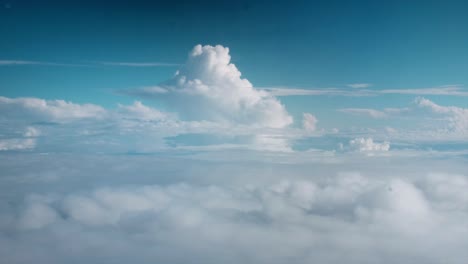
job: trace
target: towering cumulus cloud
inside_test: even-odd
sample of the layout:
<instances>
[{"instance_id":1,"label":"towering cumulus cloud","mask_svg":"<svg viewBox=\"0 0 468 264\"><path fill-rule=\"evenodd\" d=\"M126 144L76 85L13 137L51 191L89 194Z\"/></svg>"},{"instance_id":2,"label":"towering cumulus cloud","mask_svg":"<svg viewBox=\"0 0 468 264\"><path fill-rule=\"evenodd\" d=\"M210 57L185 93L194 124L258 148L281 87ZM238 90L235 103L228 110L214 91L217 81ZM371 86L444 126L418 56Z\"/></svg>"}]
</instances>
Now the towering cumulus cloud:
<instances>
[{"instance_id":1,"label":"towering cumulus cloud","mask_svg":"<svg viewBox=\"0 0 468 264\"><path fill-rule=\"evenodd\" d=\"M267 92L256 90L248 80L241 78L241 73L234 64L230 62L229 48L221 46L206 46L196 45L190 53L186 64L182 66L173 78L162 85L168 92L160 96L167 97L182 117L192 120L207 120L227 122L275 128L281 128L291 124L293 120L284 107L278 100Z\"/></svg>"}]
</instances>

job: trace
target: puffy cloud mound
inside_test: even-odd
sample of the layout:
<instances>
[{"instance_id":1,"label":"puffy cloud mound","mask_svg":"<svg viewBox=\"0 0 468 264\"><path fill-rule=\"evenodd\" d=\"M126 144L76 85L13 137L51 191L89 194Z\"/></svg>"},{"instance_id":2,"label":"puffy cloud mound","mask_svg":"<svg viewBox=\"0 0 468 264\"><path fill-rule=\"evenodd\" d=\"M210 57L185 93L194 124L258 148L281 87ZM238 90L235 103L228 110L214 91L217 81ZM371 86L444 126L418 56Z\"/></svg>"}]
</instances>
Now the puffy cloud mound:
<instances>
[{"instance_id":1,"label":"puffy cloud mound","mask_svg":"<svg viewBox=\"0 0 468 264\"><path fill-rule=\"evenodd\" d=\"M297 153L272 155L268 153L262 158L241 154L246 161L236 161L235 151L224 156L218 152L204 158L198 155L196 159L166 155L93 155L17 153L8 157L1 153L0 166L3 170L0 176L0 252L2 263L65 263L71 260L77 263L272 263L461 263L468 258L466 247L468 241L468 208L466 158L458 160L406 157L372 157L351 155L332 163L323 163L323 159L302 159Z\"/></svg>"},{"instance_id":2,"label":"puffy cloud mound","mask_svg":"<svg viewBox=\"0 0 468 264\"><path fill-rule=\"evenodd\" d=\"M358 138L350 140L349 145L351 149L356 151L363 152L376 152L389 151L390 147L390 143L386 141L381 143L374 142L372 138Z\"/></svg>"},{"instance_id":3,"label":"puffy cloud mound","mask_svg":"<svg viewBox=\"0 0 468 264\"><path fill-rule=\"evenodd\" d=\"M61 263L70 258L87 259L92 263L98 262L127 263L129 257L139 263L169 262L174 263L238 263L241 259L246 263L373 263L438 263L434 259L455 263L467 256L464 247L467 241L465 224L468 217L466 209L440 206L446 204L453 205L466 203L466 197L453 195L444 191L455 181L461 181L447 174L444 181L425 179L420 182L421 187L408 180L392 178L367 177L353 172L331 177L327 181L309 180L285 180L242 187L216 185L204 186L183 183L164 185L109 187L57 196L47 195L34 195L26 198L18 213L6 212L14 215L6 225L11 227L8 235L0 235L0 254L12 263L21 262L32 263L15 252L28 252L28 257L38 250L54 248L56 255L38 255L36 260L43 263ZM69 252L70 244L77 253Z\"/></svg>"},{"instance_id":4,"label":"puffy cloud mound","mask_svg":"<svg viewBox=\"0 0 468 264\"><path fill-rule=\"evenodd\" d=\"M280 128L287 126L294 121L281 103L273 96L267 92L258 90L246 79L241 78L241 73L231 61L231 57L229 53L229 48L221 46L197 45L189 54L188 60L179 70L173 78L160 86L155 93L146 88L126 93L144 96L163 98L173 106L182 117L192 120L203 120L229 122L263 127Z\"/></svg>"}]
</instances>

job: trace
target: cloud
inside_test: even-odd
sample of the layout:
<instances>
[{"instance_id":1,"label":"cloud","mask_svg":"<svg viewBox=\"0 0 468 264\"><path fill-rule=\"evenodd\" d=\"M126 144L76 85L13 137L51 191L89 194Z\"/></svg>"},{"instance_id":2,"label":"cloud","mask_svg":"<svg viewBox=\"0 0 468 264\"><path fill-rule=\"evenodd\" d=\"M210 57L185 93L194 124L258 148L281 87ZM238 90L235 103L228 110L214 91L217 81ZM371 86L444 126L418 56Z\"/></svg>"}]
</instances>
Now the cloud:
<instances>
[{"instance_id":1,"label":"cloud","mask_svg":"<svg viewBox=\"0 0 468 264\"><path fill-rule=\"evenodd\" d=\"M355 83L353 84L348 84L347 86L352 88L359 89L368 88L372 86L372 84L366 83Z\"/></svg>"},{"instance_id":2,"label":"cloud","mask_svg":"<svg viewBox=\"0 0 468 264\"><path fill-rule=\"evenodd\" d=\"M319 89L315 88L307 88L309 89L300 88L276 87L259 87L258 90L263 90L271 94L271 95L280 97L281 96L344 96L353 97L374 96L375 92L364 90L355 90L353 91L335 88L323 88Z\"/></svg>"},{"instance_id":3,"label":"cloud","mask_svg":"<svg viewBox=\"0 0 468 264\"><path fill-rule=\"evenodd\" d=\"M96 62L99 64L109 66L115 66L134 67L169 67L180 66L180 64L171 63L157 62Z\"/></svg>"},{"instance_id":4,"label":"cloud","mask_svg":"<svg viewBox=\"0 0 468 264\"><path fill-rule=\"evenodd\" d=\"M345 108L337 110L340 112L356 115L362 115L367 116L378 119L387 117L387 114L384 112L377 110L373 109L361 108Z\"/></svg>"},{"instance_id":5,"label":"cloud","mask_svg":"<svg viewBox=\"0 0 468 264\"><path fill-rule=\"evenodd\" d=\"M9 118L12 120L20 120L26 118L41 121L44 119L47 121L65 121L90 118L100 118L106 115L106 110L99 106L91 104L82 104L82 105L69 102L62 100L46 100L35 98L9 98L0 96L0 110L5 118Z\"/></svg>"},{"instance_id":6,"label":"cloud","mask_svg":"<svg viewBox=\"0 0 468 264\"><path fill-rule=\"evenodd\" d=\"M462 85L445 85L443 86L425 88L415 88L385 89L381 90L375 89L372 90L356 87L358 89L354 90L335 88L306 88L284 87L269 87L257 88L259 89L267 91L275 96L335 96L356 97L383 96L389 94L414 95L435 95L458 96L468 96L468 92Z\"/></svg>"},{"instance_id":7,"label":"cloud","mask_svg":"<svg viewBox=\"0 0 468 264\"><path fill-rule=\"evenodd\" d=\"M32 138L21 139L15 138L13 139L0 139L0 151L19 150L33 149L34 148L36 144L36 140Z\"/></svg>"},{"instance_id":8,"label":"cloud","mask_svg":"<svg viewBox=\"0 0 468 264\"><path fill-rule=\"evenodd\" d=\"M124 105L119 105L119 109L121 114L125 117L128 118L132 118L146 121L157 120L163 120L167 118L168 116L167 114L150 107L143 105L140 101L136 101L131 105L126 106Z\"/></svg>"},{"instance_id":9,"label":"cloud","mask_svg":"<svg viewBox=\"0 0 468 264\"><path fill-rule=\"evenodd\" d=\"M129 89L122 90L118 91L119 94L130 95L134 96L147 97L154 97L159 95L168 93L168 89L158 86L152 86L148 87L145 87Z\"/></svg>"},{"instance_id":10,"label":"cloud","mask_svg":"<svg viewBox=\"0 0 468 264\"><path fill-rule=\"evenodd\" d=\"M89 65L82 64L62 63L50 62L40 61L20 60L0 60L0 66L18 66L29 65L48 66L58 66L77 67L88 67L92 65Z\"/></svg>"},{"instance_id":11,"label":"cloud","mask_svg":"<svg viewBox=\"0 0 468 264\"><path fill-rule=\"evenodd\" d=\"M443 86L427 88L407 89L389 89L381 90L380 93L383 94L397 94L420 95L435 95L458 96L468 96L468 91L467 91L460 85L445 85Z\"/></svg>"},{"instance_id":12,"label":"cloud","mask_svg":"<svg viewBox=\"0 0 468 264\"><path fill-rule=\"evenodd\" d=\"M42 228L57 221L59 218L59 214L52 208L50 206L47 201L43 201L39 198L34 199L34 196L30 198L22 212L20 214L17 224L20 229L29 230Z\"/></svg>"},{"instance_id":13,"label":"cloud","mask_svg":"<svg viewBox=\"0 0 468 264\"><path fill-rule=\"evenodd\" d=\"M41 134L40 130L34 127L29 126L29 127L26 128L26 130L23 135L26 137L37 137Z\"/></svg>"},{"instance_id":14,"label":"cloud","mask_svg":"<svg viewBox=\"0 0 468 264\"><path fill-rule=\"evenodd\" d=\"M303 113L303 128L308 132L314 132L316 129L316 127L318 120L315 116L309 113Z\"/></svg>"},{"instance_id":15,"label":"cloud","mask_svg":"<svg viewBox=\"0 0 468 264\"><path fill-rule=\"evenodd\" d=\"M372 138L356 138L349 141L349 147L353 150L361 152L384 152L389 151L390 147L390 143L386 141L381 143L374 142Z\"/></svg>"},{"instance_id":16,"label":"cloud","mask_svg":"<svg viewBox=\"0 0 468 264\"><path fill-rule=\"evenodd\" d=\"M51 62L43 61L21 60L0 60L0 66L25 66L29 65L46 66L57 66L80 67L87 67L106 66L110 66L133 67L171 67L180 66L180 64L171 63L155 62L109 62L105 61L99 62L92 62L84 64L80 63L67 63Z\"/></svg>"},{"instance_id":17,"label":"cloud","mask_svg":"<svg viewBox=\"0 0 468 264\"><path fill-rule=\"evenodd\" d=\"M266 175L246 175L238 185L234 179L220 179L222 166L211 163L206 170L219 172L189 179L190 182L177 182L166 184L137 184L113 186L91 187L70 192L33 194L9 207L0 207L5 218L0 230L0 255L11 263L21 261L29 263L33 260L42 263L62 263L69 258L98 262L127 263L130 258L139 263L169 262L174 263L237 263L241 258L246 263L305 263L313 262L342 263L364 263L374 261L381 263L396 263L429 262L442 259L455 264L466 257L465 246L467 242L465 226L468 216L463 186L466 186L466 175L441 174L437 175L419 173L416 179L404 174L387 177L384 171L380 174L349 172L319 176L325 171L304 173L304 177L284 175L274 169ZM130 163L129 173L133 175L126 180L139 180L133 169L141 164ZM54 254L35 254L49 248L54 248ZM161 165L168 160L159 161L152 156L151 161ZM209 184L200 184L203 180L212 178ZM251 168L243 167L243 171L251 172ZM89 177L82 173L81 181ZM141 167L140 173L149 168ZM455 186L453 194L448 191ZM72 244L75 251L69 251ZM142 159L131 158L137 162Z\"/></svg>"},{"instance_id":18,"label":"cloud","mask_svg":"<svg viewBox=\"0 0 468 264\"><path fill-rule=\"evenodd\" d=\"M415 98L416 105L422 108L429 109L433 113L445 116L444 120L447 125L447 132L452 133L457 133L466 134L468 131L468 109L452 106L442 106L422 97Z\"/></svg>"},{"instance_id":19,"label":"cloud","mask_svg":"<svg viewBox=\"0 0 468 264\"><path fill-rule=\"evenodd\" d=\"M154 89L139 89L133 92L125 92L156 98L160 98L173 107L184 120L205 120L274 128L282 128L291 124L293 120L284 107L278 100L267 92L255 89L247 79L242 79L240 71L230 61L229 49L222 46L206 46L196 45L190 53L187 61L177 72L173 78Z\"/></svg>"},{"instance_id":20,"label":"cloud","mask_svg":"<svg viewBox=\"0 0 468 264\"><path fill-rule=\"evenodd\" d=\"M40 62L33 61L15 60L0 60L0 65L4 66L13 65L29 65L40 64Z\"/></svg>"}]
</instances>

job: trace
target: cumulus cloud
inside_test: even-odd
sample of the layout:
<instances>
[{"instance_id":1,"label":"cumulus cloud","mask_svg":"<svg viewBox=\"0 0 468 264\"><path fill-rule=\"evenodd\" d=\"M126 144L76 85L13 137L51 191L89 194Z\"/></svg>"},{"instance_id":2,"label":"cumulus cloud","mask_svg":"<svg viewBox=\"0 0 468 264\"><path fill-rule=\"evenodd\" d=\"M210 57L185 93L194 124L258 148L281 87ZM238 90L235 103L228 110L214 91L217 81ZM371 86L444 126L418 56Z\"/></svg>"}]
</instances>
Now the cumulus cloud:
<instances>
[{"instance_id":1,"label":"cumulus cloud","mask_svg":"<svg viewBox=\"0 0 468 264\"><path fill-rule=\"evenodd\" d=\"M389 151L390 147L390 143L386 141L385 141L381 143L376 142L371 138L356 138L349 141L349 147L353 150L361 152L384 152Z\"/></svg>"},{"instance_id":2,"label":"cumulus cloud","mask_svg":"<svg viewBox=\"0 0 468 264\"><path fill-rule=\"evenodd\" d=\"M152 88L138 89L134 91L125 91L136 95L162 98L173 107L186 120L203 120L227 122L275 128L284 128L294 121L284 107L277 99L265 91L255 89L251 83L246 79L241 78L241 73L231 61L231 57L229 53L229 48L221 46L197 45L189 54L187 62L180 68L172 79L158 86L156 90Z\"/></svg>"}]
</instances>

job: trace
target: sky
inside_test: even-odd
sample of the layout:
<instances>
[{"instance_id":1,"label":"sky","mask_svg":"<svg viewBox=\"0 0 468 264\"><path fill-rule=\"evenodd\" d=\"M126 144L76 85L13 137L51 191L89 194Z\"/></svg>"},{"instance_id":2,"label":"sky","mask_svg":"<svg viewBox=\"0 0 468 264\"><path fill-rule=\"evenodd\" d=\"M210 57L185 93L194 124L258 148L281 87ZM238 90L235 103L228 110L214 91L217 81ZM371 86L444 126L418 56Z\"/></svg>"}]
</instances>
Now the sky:
<instances>
[{"instance_id":1,"label":"sky","mask_svg":"<svg viewBox=\"0 0 468 264\"><path fill-rule=\"evenodd\" d=\"M0 11L0 258L7 263L240 263L464 263L468 241L468 173L468 3L461 1L226 1L1 1Z\"/></svg>"}]
</instances>

